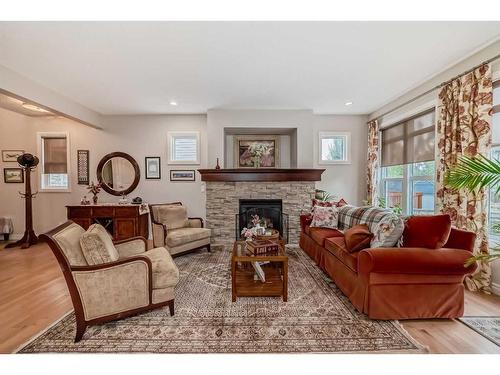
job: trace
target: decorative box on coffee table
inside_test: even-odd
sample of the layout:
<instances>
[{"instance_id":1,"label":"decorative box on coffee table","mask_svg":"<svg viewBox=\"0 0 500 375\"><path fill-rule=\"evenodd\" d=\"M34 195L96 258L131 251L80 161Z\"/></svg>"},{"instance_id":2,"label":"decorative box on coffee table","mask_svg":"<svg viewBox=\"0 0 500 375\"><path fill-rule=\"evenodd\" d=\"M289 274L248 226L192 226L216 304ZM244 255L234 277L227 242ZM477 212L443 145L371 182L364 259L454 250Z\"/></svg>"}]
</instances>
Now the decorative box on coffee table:
<instances>
[{"instance_id":1,"label":"decorative box on coffee table","mask_svg":"<svg viewBox=\"0 0 500 375\"><path fill-rule=\"evenodd\" d=\"M285 252L285 249L282 243L278 242L278 250L276 251L263 254L253 255L246 250L246 245L245 241L237 241L234 243L231 261L232 295L232 301L235 302L238 297L266 297L273 296L282 297L284 302L287 302L288 292L288 257ZM260 267L265 275L265 282L255 278L256 272L252 262L268 262Z\"/></svg>"}]
</instances>

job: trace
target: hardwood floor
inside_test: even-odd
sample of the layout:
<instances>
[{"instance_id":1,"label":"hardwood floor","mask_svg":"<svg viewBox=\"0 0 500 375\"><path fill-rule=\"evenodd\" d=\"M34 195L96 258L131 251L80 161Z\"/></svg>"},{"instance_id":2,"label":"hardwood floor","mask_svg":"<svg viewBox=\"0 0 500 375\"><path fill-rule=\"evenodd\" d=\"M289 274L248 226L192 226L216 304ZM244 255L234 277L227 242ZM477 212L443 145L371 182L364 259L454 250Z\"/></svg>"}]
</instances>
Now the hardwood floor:
<instances>
[{"instance_id":1,"label":"hardwood floor","mask_svg":"<svg viewBox=\"0 0 500 375\"><path fill-rule=\"evenodd\" d=\"M39 244L25 250L17 249L5 250L0 244L0 353L11 353L28 340L45 329L72 309L70 298L64 279L56 260L47 245ZM422 344L428 346L430 353L500 353L500 347L485 338L456 320L439 320L414 320L401 322L405 329ZM500 297L466 292L465 316L500 316Z\"/></svg>"}]
</instances>

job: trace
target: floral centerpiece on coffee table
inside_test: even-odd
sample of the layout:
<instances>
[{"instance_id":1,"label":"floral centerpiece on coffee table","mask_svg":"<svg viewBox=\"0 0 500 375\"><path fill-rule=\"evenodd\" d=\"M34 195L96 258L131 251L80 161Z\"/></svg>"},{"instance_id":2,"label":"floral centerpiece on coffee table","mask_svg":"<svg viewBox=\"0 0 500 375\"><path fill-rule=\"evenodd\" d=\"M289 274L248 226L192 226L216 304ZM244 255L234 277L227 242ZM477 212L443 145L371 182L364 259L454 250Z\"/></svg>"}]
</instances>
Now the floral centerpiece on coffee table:
<instances>
[{"instance_id":1,"label":"floral centerpiece on coffee table","mask_svg":"<svg viewBox=\"0 0 500 375\"><path fill-rule=\"evenodd\" d=\"M91 184L86 188L90 191L89 192L93 194L93 203L96 204L97 204L98 200L98 194L100 193L101 189L101 183L95 184L92 180Z\"/></svg>"},{"instance_id":2,"label":"floral centerpiece on coffee table","mask_svg":"<svg viewBox=\"0 0 500 375\"><path fill-rule=\"evenodd\" d=\"M250 217L252 217L251 221L252 227L246 228L248 227L244 227L241 232L241 235L248 241L250 241L254 239L257 235L262 234L262 229L265 229L265 220L260 218L258 215L253 215Z\"/></svg>"}]
</instances>

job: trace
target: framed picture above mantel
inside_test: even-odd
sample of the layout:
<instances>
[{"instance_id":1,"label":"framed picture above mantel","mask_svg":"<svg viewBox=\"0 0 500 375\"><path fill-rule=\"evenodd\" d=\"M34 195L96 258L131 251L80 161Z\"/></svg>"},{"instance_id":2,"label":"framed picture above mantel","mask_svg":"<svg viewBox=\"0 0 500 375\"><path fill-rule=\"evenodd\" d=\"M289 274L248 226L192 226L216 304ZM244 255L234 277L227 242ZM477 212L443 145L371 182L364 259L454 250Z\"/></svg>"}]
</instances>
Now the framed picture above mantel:
<instances>
[{"instance_id":1,"label":"framed picture above mantel","mask_svg":"<svg viewBox=\"0 0 500 375\"><path fill-rule=\"evenodd\" d=\"M279 148L280 146L280 137L272 135L243 135L234 137L234 163L236 168L280 168Z\"/></svg>"}]
</instances>

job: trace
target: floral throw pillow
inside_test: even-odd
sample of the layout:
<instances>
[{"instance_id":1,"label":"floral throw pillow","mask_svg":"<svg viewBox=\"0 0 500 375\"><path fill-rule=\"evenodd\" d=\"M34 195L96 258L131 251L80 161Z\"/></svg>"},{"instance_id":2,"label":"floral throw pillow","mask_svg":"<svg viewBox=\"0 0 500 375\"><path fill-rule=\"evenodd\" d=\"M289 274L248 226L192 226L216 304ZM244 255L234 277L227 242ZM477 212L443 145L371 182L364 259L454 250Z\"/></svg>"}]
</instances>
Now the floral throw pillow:
<instances>
[{"instance_id":1,"label":"floral throw pillow","mask_svg":"<svg viewBox=\"0 0 500 375\"><path fill-rule=\"evenodd\" d=\"M397 244L401 237L403 233L404 229L404 224L403 220L400 216L393 214L387 214L374 226L373 231L374 236L371 241L370 248L387 247L393 247Z\"/></svg>"},{"instance_id":2,"label":"floral throw pillow","mask_svg":"<svg viewBox=\"0 0 500 375\"><path fill-rule=\"evenodd\" d=\"M320 227L336 229L338 226L338 208L334 206L330 207L315 206L312 213L313 217L310 227Z\"/></svg>"}]
</instances>

